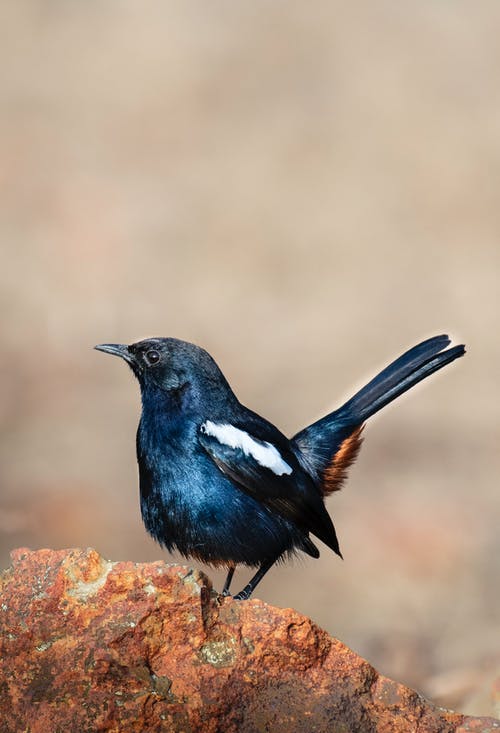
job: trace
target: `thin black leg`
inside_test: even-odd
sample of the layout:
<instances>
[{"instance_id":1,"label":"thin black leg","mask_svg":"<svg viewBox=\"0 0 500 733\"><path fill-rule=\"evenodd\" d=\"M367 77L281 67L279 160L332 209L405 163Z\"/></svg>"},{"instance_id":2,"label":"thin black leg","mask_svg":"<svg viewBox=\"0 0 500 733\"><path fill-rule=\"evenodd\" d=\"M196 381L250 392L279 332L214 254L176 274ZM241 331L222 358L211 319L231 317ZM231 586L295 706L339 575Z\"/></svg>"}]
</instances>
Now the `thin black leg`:
<instances>
[{"instance_id":1,"label":"thin black leg","mask_svg":"<svg viewBox=\"0 0 500 733\"><path fill-rule=\"evenodd\" d=\"M247 600L250 596L258 584L262 579L278 558L273 558L272 560L263 562L259 569L242 591L233 597L236 600Z\"/></svg>"},{"instance_id":2,"label":"thin black leg","mask_svg":"<svg viewBox=\"0 0 500 733\"><path fill-rule=\"evenodd\" d=\"M235 570L235 566L231 566L228 571L228 572L224 585L222 592L222 596L226 596L230 595L230 591L229 593L231 583Z\"/></svg>"}]
</instances>

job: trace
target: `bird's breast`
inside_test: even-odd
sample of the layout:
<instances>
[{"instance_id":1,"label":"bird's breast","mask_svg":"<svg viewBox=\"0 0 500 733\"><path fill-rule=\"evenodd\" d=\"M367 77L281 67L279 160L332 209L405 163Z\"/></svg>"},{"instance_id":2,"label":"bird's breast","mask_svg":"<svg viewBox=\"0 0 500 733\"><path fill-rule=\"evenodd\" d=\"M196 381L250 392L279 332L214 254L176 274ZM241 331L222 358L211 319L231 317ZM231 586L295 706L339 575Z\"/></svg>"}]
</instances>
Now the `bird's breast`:
<instances>
[{"instance_id":1,"label":"bird's breast","mask_svg":"<svg viewBox=\"0 0 500 733\"><path fill-rule=\"evenodd\" d=\"M152 442L149 434L147 443L143 442L138 432L138 455L142 517L147 530L160 544L170 550L178 549L185 556L200 559L210 564L243 563L256 566L266 556L276 556L291 549L302 541L302 534L282 517L275 515L233 483L215 464L198 443L178 435L165 436L161 442Z\"/></svg>"}]
</instances>

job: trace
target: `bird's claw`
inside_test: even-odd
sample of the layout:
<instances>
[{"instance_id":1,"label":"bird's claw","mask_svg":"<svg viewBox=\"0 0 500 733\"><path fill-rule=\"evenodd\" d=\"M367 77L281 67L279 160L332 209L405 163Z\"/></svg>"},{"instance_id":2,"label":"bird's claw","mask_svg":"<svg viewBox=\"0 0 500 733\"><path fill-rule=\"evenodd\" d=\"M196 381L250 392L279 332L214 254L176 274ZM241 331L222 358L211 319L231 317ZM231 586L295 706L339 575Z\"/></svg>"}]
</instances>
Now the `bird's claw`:
<instances>
[{"instance_id":1,"label":"bird's claw","mask_svg":"<svg viewBox=\"0 0 500 733\"><path fill-rule=\"evenodd\" d=\"M242 591L232 597L234 598L232 599L240 601L241 600L247 600L250 596L251 593Z\"/></svg>"}]
</instances>

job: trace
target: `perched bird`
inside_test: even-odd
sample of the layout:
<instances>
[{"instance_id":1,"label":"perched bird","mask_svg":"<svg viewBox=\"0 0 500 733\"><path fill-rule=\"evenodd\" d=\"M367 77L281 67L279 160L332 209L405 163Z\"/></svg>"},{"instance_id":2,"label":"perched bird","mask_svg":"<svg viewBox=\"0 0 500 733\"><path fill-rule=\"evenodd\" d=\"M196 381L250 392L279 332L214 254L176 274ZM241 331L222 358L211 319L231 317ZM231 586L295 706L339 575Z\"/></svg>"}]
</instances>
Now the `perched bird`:
<instances>
[{"instance_id":1,"label":"perched bird","mask_svg":"<svg viewBox=\"0 0 500 733\"><path fill-rule=\"evenodd\" d=\"M137 434L137 450L142 518L149 533L164 547L213 566L225 566L229 572L222 593L228 596L235 566L241 564L259 569L235 599L247 599L274 562L301 550L315 558L319 557L319 551L311 538L312 534L341 556L335 529L324 503L325 497L340 489L346 475L360 448L363 423L372 415L423 379L465 353L463 344L444 350L451 342L444 334L427 340L401 355L342 406L289 439L272 424L240 403L213 358L201 347L173 338L152 338L131 345L101 344L96 349L121 357L130 365L141 386L142 412Z\"/></svg>"}]
</instances>

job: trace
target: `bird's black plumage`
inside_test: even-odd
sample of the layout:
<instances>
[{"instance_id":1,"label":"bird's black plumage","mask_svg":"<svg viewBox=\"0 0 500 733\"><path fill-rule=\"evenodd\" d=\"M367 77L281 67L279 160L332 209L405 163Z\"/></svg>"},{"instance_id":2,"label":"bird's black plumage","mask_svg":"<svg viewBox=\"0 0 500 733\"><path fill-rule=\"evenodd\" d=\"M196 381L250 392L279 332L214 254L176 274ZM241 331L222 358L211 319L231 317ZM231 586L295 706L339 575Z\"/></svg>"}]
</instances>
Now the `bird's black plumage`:
<instances>
[{"instance_id":1,"label":"bird's black plumage","mask_svg":"<svg viewBox=\"0 0 500 733\"><path fill-rule=\"evenodd\" d=\"M240 404L216 363L206 351L192 344L172 338L148 339L131 345L101 344L96 349L120 356L130 365L140 384L142 400L142 413L137 434L137 443L142 517L148 531L162 545L209 564L226 566L230 571L223 591L228 593L234 567L239 564L258 567L256 575L236 598L248 598L267 570L282 557L301 550L316 558L320 554L310 536L315 536L340 555L335 529L324 503L324 496L338 488L360 445L360 429L366 419L427 376L466 352L462 345L445 350L450 342L447 336L437 336L413 347L386 368L340 408L301 431L290 440L269 422Z\"/></svg>"}]
</instances>

